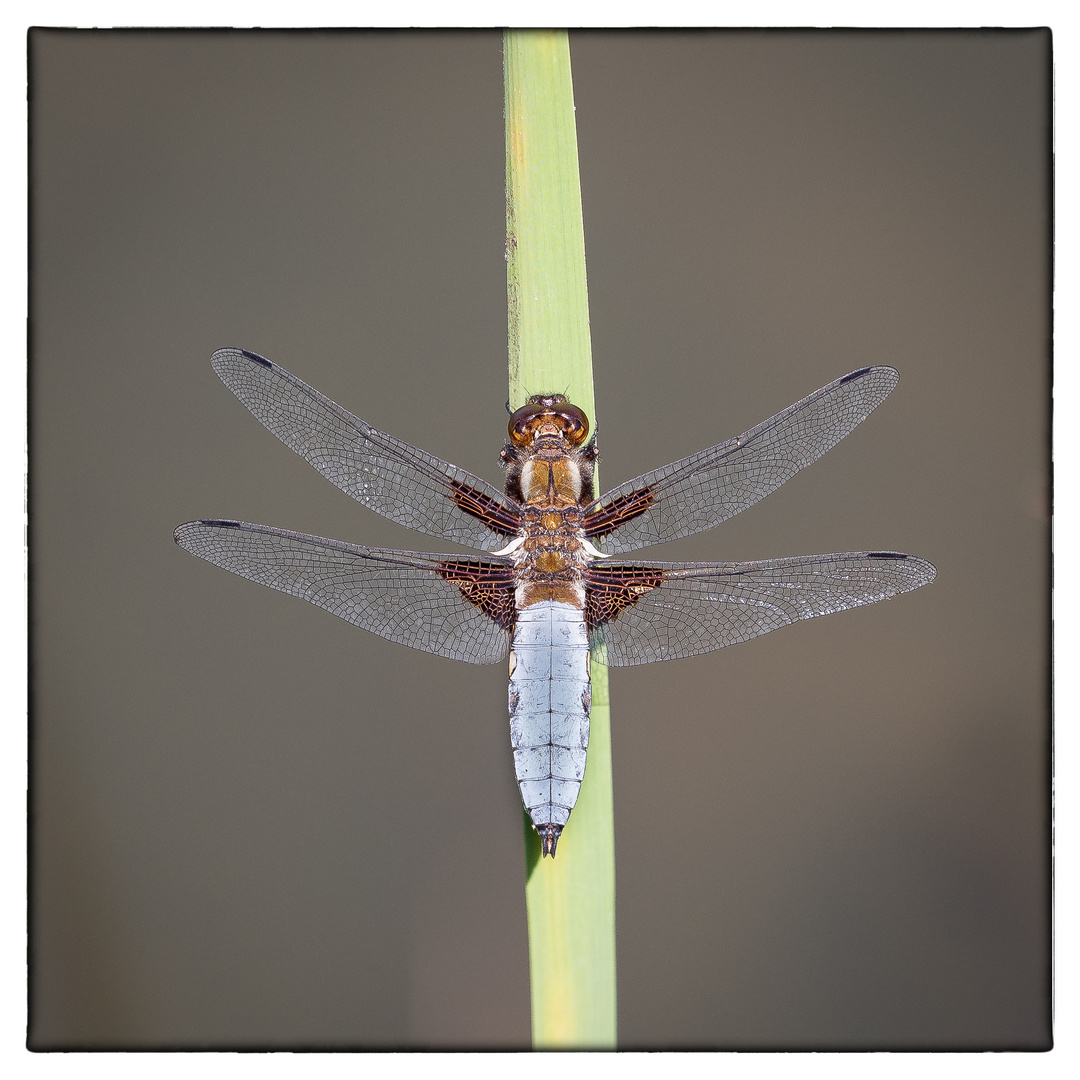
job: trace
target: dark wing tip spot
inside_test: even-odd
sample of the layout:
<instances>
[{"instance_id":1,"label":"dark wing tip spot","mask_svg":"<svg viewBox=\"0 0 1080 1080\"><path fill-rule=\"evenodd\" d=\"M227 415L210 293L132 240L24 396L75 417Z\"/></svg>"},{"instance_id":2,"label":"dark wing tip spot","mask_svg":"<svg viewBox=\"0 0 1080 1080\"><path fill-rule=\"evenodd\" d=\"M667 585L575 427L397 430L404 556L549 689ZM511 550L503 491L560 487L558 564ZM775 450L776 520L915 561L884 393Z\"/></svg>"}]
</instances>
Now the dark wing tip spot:
<instances>
[{"instance_id":1,"label":"dark wing tip spot","mask_svg":"<svg viewBox=\"0 0 1080 1080\"><path fill-rule=\"evenodd\" d=\"M271 361L270 361L258 354L247 350L241 349L240 351L243 356L259 364L268 368L272 368L274 366Z\"/></svg>"},{"instance_id":2,"label":"dark wing tip spot","mask_svg":"<svg viewBox=\"0 0 1080 1080\"><path fill-rule=\"evenodd\" d=\"M840 385L864 376L870 372L873 368L868 366L852 372L844 376L839 380Z\"/></svg>"},{"instance_id":3,"label":"dark wing tip spot","mask_svg":"<svg viewBox=\"0 0 1080 1080\"><path fill-rule=\"evenodd\" d=\"M200 519L200 524L211 527L232 528L240 528L240 523L232 520L216 519Z\"/></svg>"},{"instance_id":4,"label":"dark wing tip spot","mask_svg":"<svg viewBox=\"0 0 1080 1080\"><path fill-rule=\"evenodd\" d=\"M874 373L891 381L890 391L899 380L899 372L893 367L886 365L872 365L855 370L837 380L840 385L862 378L870 374Z\"/></svg>"},{"instance_id":5,"label":"dark wing tip spot","mask_svg":"<svg viewBox=\"0 0 1080 1080\"><path fill-rule=\"evenodd\" d=\"M894 552L886 552L871 552L867 553L867 558L878 559L906 560L910 557L907 554Z\"/></svg>"}]
</instances>

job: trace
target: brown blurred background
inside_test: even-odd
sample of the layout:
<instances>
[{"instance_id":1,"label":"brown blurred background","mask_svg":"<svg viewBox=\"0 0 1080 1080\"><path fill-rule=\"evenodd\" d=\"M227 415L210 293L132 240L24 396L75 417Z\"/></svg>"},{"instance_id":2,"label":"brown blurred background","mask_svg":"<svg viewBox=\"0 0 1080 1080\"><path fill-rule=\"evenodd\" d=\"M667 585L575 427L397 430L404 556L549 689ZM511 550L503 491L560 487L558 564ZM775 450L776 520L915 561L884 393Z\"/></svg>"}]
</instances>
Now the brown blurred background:
<instances>
[{"instance_id":1,"label":"brown blurred background","mask_svg":"<svg viewBox=\"0 0 1080 1080\"><path fill-rule=\"evenodd\" d=\"M32 31L31 495L32 681L32 1047L525 1047L530 1040L522 821L507 732L505 668L465 666L398 647L194 559L172 544L173 526L192 517L236 517L374 545L440 548L354 504L267 433L214 377L207 359L222 344L260 351L377 426L499 483L506 377L501 35L496 33L110 33ZM1048 759L1049 33L577 33L571 34L604 487L739 433L846 371L878 362L901 370L900 387L864 426L807 472L722 529L653 551L667 559L744 559L873 548L916 552L939 567L934 585L885 604L809 622L703 658L612 672L617 858L620 1044L625 1047L1046 1047L1049 1036Z\"/></svg>"}]
</instances>

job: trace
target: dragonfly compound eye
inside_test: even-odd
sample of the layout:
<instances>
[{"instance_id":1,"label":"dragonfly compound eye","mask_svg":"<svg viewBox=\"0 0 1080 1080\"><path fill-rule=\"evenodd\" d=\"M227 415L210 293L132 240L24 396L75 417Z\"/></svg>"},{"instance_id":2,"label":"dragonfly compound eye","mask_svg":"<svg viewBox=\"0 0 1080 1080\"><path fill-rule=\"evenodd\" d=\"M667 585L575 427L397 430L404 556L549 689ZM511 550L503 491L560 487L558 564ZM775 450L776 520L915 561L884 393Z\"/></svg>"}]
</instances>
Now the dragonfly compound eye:
<instances>
[{"instance_id":1,"label":"dragonfly compound eye","mask_svg":"<svg viewBox=\"0 0 1080 1080\"><path fill-rule=\"evenodd\" d=\"M576 406L567 403L557 407L554 411L563 428L563 435L567 442L575 446L579 445L587 438L589 431L589 422L584 412Z\"/></svg>"},{"instance_id":2,"label":"dragonfly compound eye","mask_svg":"<svg viewBox=\"0 0 1080 1080\"><path fill-rule=\"evenodd\" d=\"M508 427L509 437L516 446L528 447L539 434L560 434L565 441L573 446L579 445L587 438L589 430L588 420L582 410L568 403L560 394L552 398L535 398L512 414Z\"/></svg>"},{"instance_id":3,"label":"dragonfly compound eye","mask_svg":"<svg viewBox=\"0 0 1080 1080\"><path fill-rule=\"evenodd\" d=\"M513 413L508 424L509 437L516 446L528 446L532 441L535 430L547 410L541 405L530 402Z\"/></svg>"}]
</instances>

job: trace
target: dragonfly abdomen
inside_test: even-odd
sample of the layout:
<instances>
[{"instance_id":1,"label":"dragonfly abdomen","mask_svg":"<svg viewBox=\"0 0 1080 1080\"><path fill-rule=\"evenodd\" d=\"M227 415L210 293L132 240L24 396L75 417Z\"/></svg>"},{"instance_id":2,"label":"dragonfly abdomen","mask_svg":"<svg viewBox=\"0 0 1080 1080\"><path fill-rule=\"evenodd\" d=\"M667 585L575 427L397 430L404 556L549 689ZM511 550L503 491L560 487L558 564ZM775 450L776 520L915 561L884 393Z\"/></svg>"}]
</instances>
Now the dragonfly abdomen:
<instances>
[{"instance_id":1,"label":"dragonfly abdomen","mask_svg":"<svg viewBox=\"0 0 1080 1080\"><path fill-rule=\"evenodd\" d=\"M563 601L542 600L518 610L511 653L509 698L510 726L516 774L525 807L542 839L544 855L554 855L557 840L576 802L584 773L589 735L590 680L588 636L581 608Z\"/></svg>"}]
</instances>

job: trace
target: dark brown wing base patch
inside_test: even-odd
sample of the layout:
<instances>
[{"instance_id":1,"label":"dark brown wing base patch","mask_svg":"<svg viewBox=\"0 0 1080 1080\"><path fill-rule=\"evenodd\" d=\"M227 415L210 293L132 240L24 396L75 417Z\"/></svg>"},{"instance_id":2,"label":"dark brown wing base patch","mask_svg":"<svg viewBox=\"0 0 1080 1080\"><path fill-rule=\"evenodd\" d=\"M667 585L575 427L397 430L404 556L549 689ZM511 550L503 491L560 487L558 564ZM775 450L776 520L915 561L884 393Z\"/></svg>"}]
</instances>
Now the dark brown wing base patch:
<instances>
[{"instance_id":1,"label":"dark brown wing base patch","mask_svg":"<svg viewBox=\"0 0 1080 1080\"><path fill-rule=\"evenodd\" d=\"M464 560L441 562L436 568L441 577L457 586L464 599L480 609L502 628L508 630L512 628L514 616L514 568L509 565L462 559Z\"/></svg>"},{"instance_id":2,"label":"dark brown wing base patch","mask_svg":"<svg viewBox=\"0 0 1080 1080\"><path fill-rule=\"evenodd\" d=\"M604 536L649 510L657 501L650 487L644 487L620 496L609 503L586 515L583 522L585 535L590 538Z\"/></svg>"},{"instance_id":3,"label":"dark brown wing base patch","mask_svg":"<svg viewBox=\"0 0 1080 1080\"><path fill-rule=\"evenodd\" d=\"M592 565L585 572L586 596L585 613L586 625L590 631L598 628L616 618L623 609L636 603L645 595L663 583L664 575L663 570L642 566Z\"/></svg>"},{"instance_id":4,"label":"dark brown wing base patch","mask_svg":"<svg viewBox=\"0 0 1080 1080\"><path fill-rule=\"evenodd\" d=\"M447 481L452 493L450 497L463 512L481 521L493 531L508 537L518 536L522 526L520 515L504 506L485 493L453 479Z\"/></svg>"}]
</instances>

